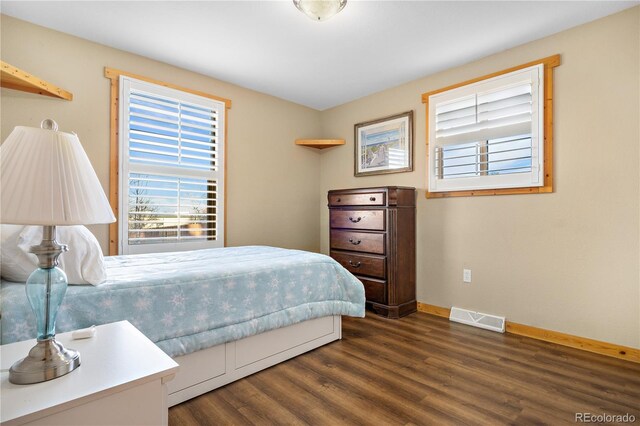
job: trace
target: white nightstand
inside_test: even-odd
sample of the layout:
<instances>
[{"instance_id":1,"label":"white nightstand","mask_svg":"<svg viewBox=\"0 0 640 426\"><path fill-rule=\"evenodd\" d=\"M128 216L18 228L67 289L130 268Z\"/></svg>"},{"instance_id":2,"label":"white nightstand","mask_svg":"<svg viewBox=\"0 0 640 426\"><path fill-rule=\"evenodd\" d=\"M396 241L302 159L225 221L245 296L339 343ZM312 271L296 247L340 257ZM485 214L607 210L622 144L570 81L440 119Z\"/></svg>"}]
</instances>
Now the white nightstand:
<instances>
[{"instance_id":1,"label":"white nightstand","mask_svg":"<svg viewBox=\"0 0 640 426\"><path fill-rule=\"evenodd\" d=\"M166 425L168 421L167 394L166 382L173 378L179 365L126 320L97 327L97 333L93 338L81 340L71 340L71 333L58 334L55 338L66 347L79 350L81 358L81 367L64 376L47 382L29 385L15 385L8 381L8 370L14 362L24 357L35 343L35 340L21 342L0 346L1 381L0 396L0 421L3 426L28 424L35 425Z\"/></svg>"}]
</instances>

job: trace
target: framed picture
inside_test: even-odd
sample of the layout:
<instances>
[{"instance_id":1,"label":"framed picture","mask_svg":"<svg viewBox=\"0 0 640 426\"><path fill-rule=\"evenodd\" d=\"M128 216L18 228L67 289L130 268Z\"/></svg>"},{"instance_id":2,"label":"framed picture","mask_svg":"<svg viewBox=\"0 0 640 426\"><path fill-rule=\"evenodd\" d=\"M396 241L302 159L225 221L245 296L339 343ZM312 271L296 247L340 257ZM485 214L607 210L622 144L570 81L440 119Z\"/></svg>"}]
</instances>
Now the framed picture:
<instances>
[{"instance_id":1,"label":"framed picture","mask_svg":"<svg viewBox=\"0 0 640 426\"><path fill-rule=\"evenodd\" d=\"M355 124L355 140L354 176L360 176L405 172L413 170L413 111L409 111L400 114L367 122Z\"/></svg>"}]
</instances>

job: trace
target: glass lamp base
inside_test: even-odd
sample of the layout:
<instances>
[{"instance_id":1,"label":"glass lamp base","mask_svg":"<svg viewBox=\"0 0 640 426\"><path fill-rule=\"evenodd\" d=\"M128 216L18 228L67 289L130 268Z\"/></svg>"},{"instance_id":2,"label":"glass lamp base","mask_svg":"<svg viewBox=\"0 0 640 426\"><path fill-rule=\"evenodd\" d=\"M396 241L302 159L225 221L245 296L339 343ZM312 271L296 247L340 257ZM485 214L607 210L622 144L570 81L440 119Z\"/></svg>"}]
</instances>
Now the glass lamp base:
<instances>
[{"instance_id":1,"label":"glass lamp base","mask_svg":"<svg viewBox=\"0 0 640 426\"><path fill-rule=\"evenodd\" d=\"M71 349L67 349L53 338L41 340L29 351L29 355L21 360L13 364L10 369L9 382L16 384L29 384L38 383L54 379L67 374L80 366L80 356L78 352Z\"/></svg>"}]
</instances>

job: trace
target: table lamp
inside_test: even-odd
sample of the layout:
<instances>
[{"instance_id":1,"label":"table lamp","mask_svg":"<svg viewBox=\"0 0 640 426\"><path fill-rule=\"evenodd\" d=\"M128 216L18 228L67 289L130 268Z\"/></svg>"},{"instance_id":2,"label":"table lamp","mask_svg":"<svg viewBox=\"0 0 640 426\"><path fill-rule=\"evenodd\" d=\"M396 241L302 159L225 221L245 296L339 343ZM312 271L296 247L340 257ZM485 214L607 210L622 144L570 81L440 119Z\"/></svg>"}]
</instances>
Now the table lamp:
<instances>
[{"instance_id":1,"label":"table lamp","mask_svg":"<svg viewBox=\"0 0 640 426\"><path fill-rule=\"evenodd\" d=\"M55 340L55 327L57 312L67 290L67 276L58 266L58 256L67 250L67 246L56 241L56 226L96 224L114 222L115 218L108 201L92 166L76 134L59 132L56 121L48 119L41 122L41 128L17 126L0 147L0 223L44 226L42 242L29 250L38 257L38 268L29 277L26 284L26 294L36 318L37 328L37 343L25 358L12 365L8 380L15 384L29 384L51 380L69 373L81 365L79 352L66 348Z\"/></svg>"}]
</instances>

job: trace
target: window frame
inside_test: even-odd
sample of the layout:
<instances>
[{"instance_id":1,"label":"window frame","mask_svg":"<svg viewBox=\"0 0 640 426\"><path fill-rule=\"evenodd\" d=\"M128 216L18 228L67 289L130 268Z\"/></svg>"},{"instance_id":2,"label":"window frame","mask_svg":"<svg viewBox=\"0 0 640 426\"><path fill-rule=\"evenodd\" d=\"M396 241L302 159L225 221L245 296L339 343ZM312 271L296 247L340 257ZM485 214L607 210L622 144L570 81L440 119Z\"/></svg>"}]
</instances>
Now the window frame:
<instances>
[{"instance_id":1,"label":"window frame","mask_svg":"<svg viewBox=\"0 0 640 426\"><path fill-rule=\"evenodd\" d=\"M119 207L121 202L120 197L121 158L120 127L121 116L120 105L121 76L128 77L145 83L149 83L166 88L210 99L225 104L221 112L224 116L221 122L223 129L220 144L222 152L222 159L221 163L222 171L221 177L222 181L221 189L222 193L222 225L220 231L222 235L219 241L222 246L226 246L227 225L226 214L226 191L227 185L226 172L227 156L226 152L227 144L227 113L231 106L231 100L206 93L119 70L105 67L105 77L111 80L110 95L110 165L109 188L109 200L116 217L121 218L121 213ZM109 255L116 255L121 254L120 233L119 221L109 225ZM144 245L146 252L160 251L153 249L154 244ZM175 249L189 249L182 243L175 243ZM208 247L214 246L208 242Z\"/></svg>"},{"instance_id":2,"label":"window frame","mask_svg":"<svg viewBox=\"0 0 640 426\"><path fill-rule=\"evenodd\" d=\"M542 147L543 151L543 182L541 186L524 186L505 188L452 190L448 191L436 192L429 191L429 185L427 185L426 198L439 198L463 196L499 195L518 194L545 193L553 193L553 73L553 69L560 65L560 55L555 55L534 61L452 85L436 90L422 94L422 101L426 107L426 127L427 183L430 178L430 139L431 135L430 126L430 113L429 98L434 95L491 79L538 65L543 65L544 73L542 84L543 88L543 115L542 119L543 135Z\"/></svg>"}]
</instances>

